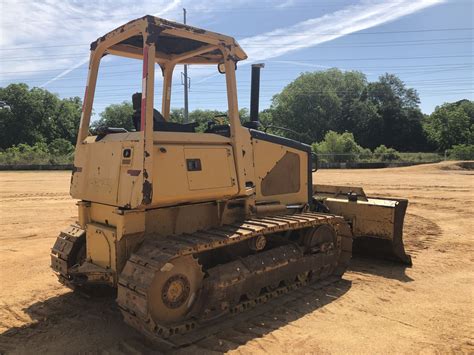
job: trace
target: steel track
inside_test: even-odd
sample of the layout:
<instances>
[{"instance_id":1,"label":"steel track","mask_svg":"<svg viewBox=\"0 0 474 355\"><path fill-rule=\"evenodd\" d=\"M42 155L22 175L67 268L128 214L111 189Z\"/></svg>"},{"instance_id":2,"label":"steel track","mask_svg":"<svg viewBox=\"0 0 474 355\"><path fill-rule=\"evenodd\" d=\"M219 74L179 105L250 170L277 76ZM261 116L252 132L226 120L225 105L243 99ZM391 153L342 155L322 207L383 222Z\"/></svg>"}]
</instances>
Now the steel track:
<instances>
[{"instance_id":1,"label":"steel track","mask_svg":"<svg viewBox=\"0 0 474 355\"><path fill-rule=\"evenodd\" d=\"M281 295L300 288L312 282L334 276L336 280L346 270L351 254L352 238L349 226L341 217L316 213L302 213L298 214L277 216L246 220L240 223L184 235L158 239L152 235L148 236L140 248L130 257L119 278L117 302L127 323L141 332L154 341L169 348L175 348L194 343L220 330L222 322L229 322L238 315L246 313L249 309L265 311L265 304ZM156 324L151 318L148 311L147 291L156 273L166 264L181 256L198 254L203 251L221 248L261 235L269 235L280 232L318 226L329 223L337 232L336 248L325 253L302 255L295 246L287 245L281 250L273 250L273 254L268 252L262 252L252 257L256 260L261 260L263 264L270 265L265 268L251 266L256 263L249 259L247 265L250 272L246 275L253 278L252 284L261 286L262 279L267 279L271 272L278 277L279 273L287 275L293 273L293 278L299 273L310 271L313 279L300 280L290 284L281 283L279 288L271 290L263 288L264 292L254 299L241 301L225 310L217 322L212 322L201 314L173 326ZM217 284L229 284L213 277L212 267L203 282L203 290L212 289ZM288 260L276 260L275 255L288 254ZM239 291L243 286L230 285ZM228 294L213 290L215 295ZM218 274L222 274L226 266L219 266L223 268ZM212 297L205 300L209 303L213 301ZM216 300L222 301L218 296L214 296ZM281 276L280 281L286 279Z\"/></svg>"}]
</instances>

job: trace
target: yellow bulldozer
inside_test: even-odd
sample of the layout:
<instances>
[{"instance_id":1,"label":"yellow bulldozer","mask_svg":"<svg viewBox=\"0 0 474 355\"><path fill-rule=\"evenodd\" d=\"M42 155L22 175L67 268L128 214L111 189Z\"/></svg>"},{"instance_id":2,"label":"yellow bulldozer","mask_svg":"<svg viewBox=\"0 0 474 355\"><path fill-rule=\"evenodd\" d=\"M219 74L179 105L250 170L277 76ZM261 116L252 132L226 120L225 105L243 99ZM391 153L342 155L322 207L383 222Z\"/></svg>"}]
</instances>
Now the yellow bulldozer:
<instances>
[{"instance_id":1,"label":"yellow bulldozer","mask_svg":"<svg viewBox=\"0 0 474 355\"><path fill-rule=\"evenodd\" d=\"M167 339L194 331L219 317L239 313L268 301L288 291L325 278L343 275L354 251L411 264L403 246L402 232L407 200L367 197L361 188L317 185L313 183L314 159L309 145L258 130L258 92L261 65L252 65L250 121L241 124L237 98L236 70L238 62L248 57L232 37L150 16L146 16L127 23L91 43L90 61L70 188L71 197L78 200L78 221L60 233L51 251L51 266L61 282L75 290L105 284L117 289L117 302L126 322L152 339ZM212 65L225 77L228 111L227 122L211 121L204 132L196 132L196 123L181 124L170 121L170 104L173 72L176 66L184 64ZM133 132L119 127L103 127L94 134L90 133L92 107L101 58L112 55L142 60L142 92L133 95ZM155 109L155 69L162 77L161 112Z\"/></svg>"}]
</instances>

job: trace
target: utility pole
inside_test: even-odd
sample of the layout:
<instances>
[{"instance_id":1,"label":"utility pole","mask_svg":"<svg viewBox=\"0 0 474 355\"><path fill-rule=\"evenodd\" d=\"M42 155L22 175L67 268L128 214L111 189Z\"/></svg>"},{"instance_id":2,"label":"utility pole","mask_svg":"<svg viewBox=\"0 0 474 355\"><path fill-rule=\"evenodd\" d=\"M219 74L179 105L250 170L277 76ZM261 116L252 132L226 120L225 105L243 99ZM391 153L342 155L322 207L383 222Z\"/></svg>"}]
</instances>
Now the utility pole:
<instances>
[{"instance_id":1,"label":"utility pole","mask_svg":"<svg viewBox=\"0 0 474 355\"><path fill-rule=\"evenodd\" d=\"M184 122L188 124L188 113L189 115L188 108L188 81L187 66L185 63L184 68ZM184 7L183 10L184 24L186 24L186 10Z\"/></svg>"}]
</instances>

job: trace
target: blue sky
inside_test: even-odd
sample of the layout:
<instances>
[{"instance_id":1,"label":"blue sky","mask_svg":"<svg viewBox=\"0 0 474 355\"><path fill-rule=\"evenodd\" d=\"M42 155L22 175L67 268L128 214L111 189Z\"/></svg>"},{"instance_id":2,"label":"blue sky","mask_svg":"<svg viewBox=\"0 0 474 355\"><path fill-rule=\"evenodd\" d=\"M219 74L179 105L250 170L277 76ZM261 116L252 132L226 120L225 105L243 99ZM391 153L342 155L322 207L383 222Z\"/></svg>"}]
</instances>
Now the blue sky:
<instances>
[{"instance_id":1,"label":"blue sky","mask_svg":"<svg viewBox=\"0 0 474 355\"><path fill-rule=\"evenodd\" d=\"M319 1L297 0L226 0L204 1L174 0L73 1L69 0L0 0L0 86L5 86L12 82L25 82L31 86L41 86L64 97L83 96L86 78L89 43L114 28L132 19L150 14L181 22L183 6L188 10L188 24L229 35L235 37L250 57L238 66L239 107L248 107L250 91L250 62L262 62L266 64L261 76L261 109L269 107L271 98L301 73L335 67L345 70L361 70L371 82L386 72L397 74L408 86L416 89L420 95L422 112L430 113L436 105L465 98L474 99L473 29L474 25L473 1L465 0L323 0ZM134 92L141 91L141 64L136 60L117 58L107 58L102 65L93 111L98 114L109 104L129 100ZM190 108L226 109L224 78L212 67L206 68L191 66ZM172 108L183 107L183 91L178 68L173 85ZM155 106L159 109L160 81L158 77Z\"/></svg>"}]
</instances>

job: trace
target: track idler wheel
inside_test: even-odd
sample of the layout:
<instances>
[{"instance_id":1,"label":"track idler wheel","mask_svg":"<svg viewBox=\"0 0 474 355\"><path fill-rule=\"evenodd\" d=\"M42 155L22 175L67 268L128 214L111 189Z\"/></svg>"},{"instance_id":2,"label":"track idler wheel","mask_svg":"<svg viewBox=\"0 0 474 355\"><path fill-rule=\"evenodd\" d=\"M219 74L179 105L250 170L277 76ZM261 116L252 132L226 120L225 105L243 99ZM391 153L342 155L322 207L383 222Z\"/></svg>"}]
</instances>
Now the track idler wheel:
<instances>
[{"instance_id":1,"label":"track idler wheel","mask_svg":"<svg viewBox=\"0 0 474 355\"><path fill-rule=\"evenodd\" d=\"M260 235L256 237L249 240L248 243L249 248L254 251L260 251L264 249L267 243L266 238L264 235Z\"/></svg>"},{"instance_id":2,"label":"track idler wheel","mask_svg":"<svg viewBox=\"0 0 474 355\"><path fill-rule=\"evenodd\" d=\"M165 264L160 271L156 272L153 280L148 292L148 306L151 317L157 324L173 324L184 320L194 304L204 275L199 264L196 259L190 256L179 257Z\"/></svg>"},{"instance_id":3,"label":"track idler wheel","mask_svg":"<svg viewBox=\"0 0 474 355\"><path fill-rule=\"evenodd\" d=\"M337 239L337 235L336 232L332 226L327 224L307 229L302 235L301 242L305 247L307 251L312 252L323 252L323 253L335 248L335 244Z\"/></svg>"}]
</instances>

